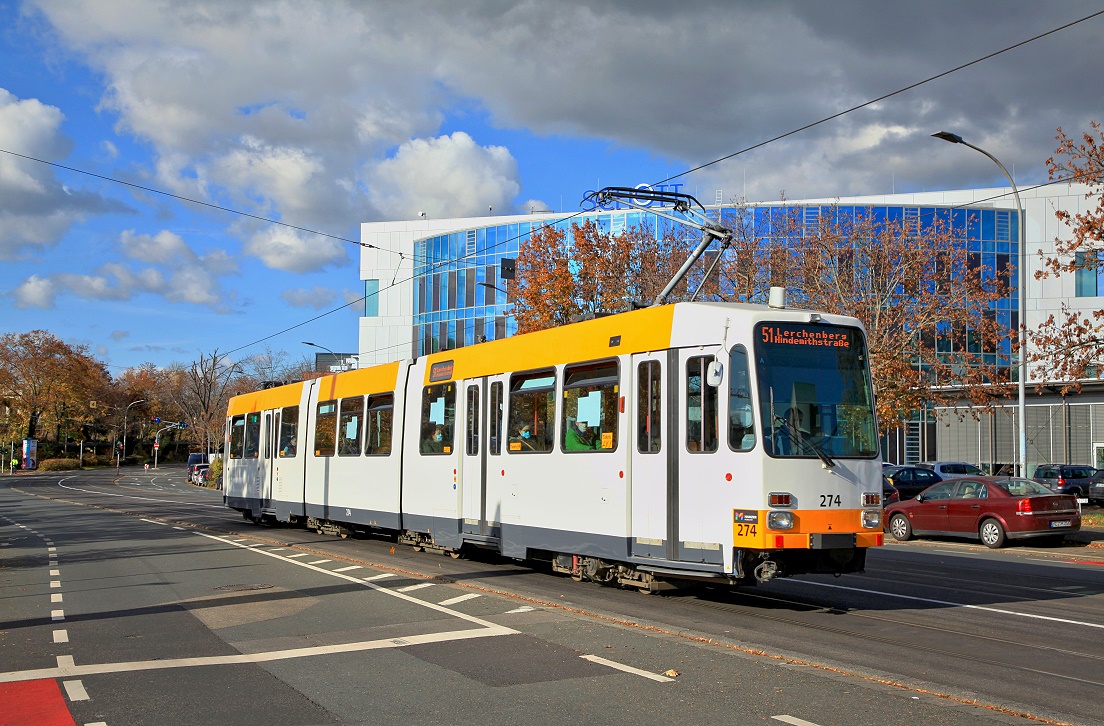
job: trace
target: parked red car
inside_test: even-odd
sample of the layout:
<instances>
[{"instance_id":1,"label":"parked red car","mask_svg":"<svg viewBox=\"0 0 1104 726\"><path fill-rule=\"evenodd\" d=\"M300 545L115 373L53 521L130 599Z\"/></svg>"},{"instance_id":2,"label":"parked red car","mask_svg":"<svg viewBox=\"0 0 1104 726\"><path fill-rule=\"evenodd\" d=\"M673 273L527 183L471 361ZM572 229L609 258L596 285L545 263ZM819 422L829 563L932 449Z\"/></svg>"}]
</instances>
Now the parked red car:
<instances>
[{"instance_id":1,"label":"parked red car","mask_svg":"<svg viewBox=\"0 0 1104 726\"><path fill-rule=\"evenodd\" d=\"M979 540L989 548L1002 547L1008 539L1039 537L1062 538L1065 534L1078 531L1081 525L1080 506L1075 497L1056 493L1044 485L1027 479L995 477L968 477L945 481L928 488L913 499L890 504L885 510L887 529L896 540L905 541L916 535L964 536Z\"/></svg>"}]
</instances>

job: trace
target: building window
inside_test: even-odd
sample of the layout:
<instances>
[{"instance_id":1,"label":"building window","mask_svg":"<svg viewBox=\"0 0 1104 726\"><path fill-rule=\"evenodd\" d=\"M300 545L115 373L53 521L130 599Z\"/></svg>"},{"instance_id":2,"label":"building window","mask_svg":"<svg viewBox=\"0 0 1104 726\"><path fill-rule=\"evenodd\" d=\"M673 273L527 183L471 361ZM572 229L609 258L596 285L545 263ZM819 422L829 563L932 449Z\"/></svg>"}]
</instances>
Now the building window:
<instances>
[{"instance_id":1,"label":"building window","mask_svg":"<svg viewBox=\"0 0 1104 726\"><path fill-rule=\"evenodd\" d=\"M1104 252L1096 251L1092 252L1078 252L1075 256L1076 262L1075 277L1076 297L1092 297L1099 296L1104 287L1101 283L1101 277L1104 273L1104 267L1101 263L1104 258Z\"/></svg>"},{"instance_id":2,"label":"building window","mask_svg":"<svg viewBox=\"0 0 1104 726\"><path fill-rule=\"evenodd\" d=\"M364 317L379 317L379 279L365 280L365 300Z\"/></svg>"}]
</instances>

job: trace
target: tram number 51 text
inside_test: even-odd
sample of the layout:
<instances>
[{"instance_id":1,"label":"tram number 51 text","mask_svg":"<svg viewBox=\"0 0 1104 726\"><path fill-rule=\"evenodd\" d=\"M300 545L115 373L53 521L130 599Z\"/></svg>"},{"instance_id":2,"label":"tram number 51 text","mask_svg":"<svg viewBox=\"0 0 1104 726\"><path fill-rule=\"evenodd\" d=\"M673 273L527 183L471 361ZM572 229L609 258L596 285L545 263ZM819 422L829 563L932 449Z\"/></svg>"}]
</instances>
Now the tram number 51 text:
<instances>
[{"instance_id":1,"label":"tram number 51 text","mask_svg":"<svg viewBox=\"0 0 1104 726\"><path fill-rule=\"evenodd\" d=\"M842 504L840 495L821 494L820 497L820 505L822 508L841 507Z\"/></svg>"}]
</instances>

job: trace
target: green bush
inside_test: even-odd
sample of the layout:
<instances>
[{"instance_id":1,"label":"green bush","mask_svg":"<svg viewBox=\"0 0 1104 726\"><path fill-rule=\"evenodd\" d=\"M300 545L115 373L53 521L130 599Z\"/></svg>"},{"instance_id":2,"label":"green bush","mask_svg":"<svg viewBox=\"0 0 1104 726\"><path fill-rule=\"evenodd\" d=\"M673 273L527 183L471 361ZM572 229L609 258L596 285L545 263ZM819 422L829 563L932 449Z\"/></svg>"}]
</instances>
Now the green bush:
<instances>
[{"instance_id":1,"label":"green bush","mask_svg":"<svg viewBox=\"0 0 1104 726\"><path fill-rule=\"evenodd\" d=\"M81 469L79 459L51 459L39 462L39 469L43 471L64 471Z\"/></svg>"}]
</instances>

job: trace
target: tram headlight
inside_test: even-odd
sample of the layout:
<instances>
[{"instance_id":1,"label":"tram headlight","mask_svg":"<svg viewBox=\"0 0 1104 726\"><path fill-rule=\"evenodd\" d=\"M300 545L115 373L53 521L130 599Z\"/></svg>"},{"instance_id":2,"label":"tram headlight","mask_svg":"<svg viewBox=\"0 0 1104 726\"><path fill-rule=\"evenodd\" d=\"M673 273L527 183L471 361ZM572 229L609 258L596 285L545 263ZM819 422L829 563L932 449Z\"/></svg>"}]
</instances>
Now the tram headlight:
<instances>
[{"instance_id":1,"label":"tram headlight","mask_svg":"<svg viewBox=\"0 0 1104 726\"><path fill-rule=\"evenodd\" d=\"M882 527L882 511L879 509L866 509L862 511L861 520L863 527L869 529L876 529Z\"/></svg>"},{"instance_id":2,"label":"tram headlight","mask_svg":"<svg viewBox=\"0 0 1104 726\"><path fill-rule=\"evenodd\" d=\"M794 528L794 516L793 512L787 511L770 511L767 517L767 525L769 529L776 530L788 530Z\"/></svg>"}]
</instances>

